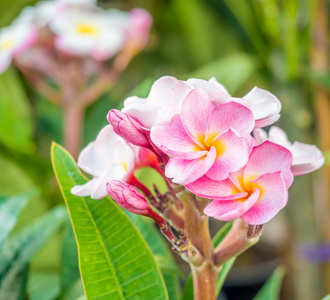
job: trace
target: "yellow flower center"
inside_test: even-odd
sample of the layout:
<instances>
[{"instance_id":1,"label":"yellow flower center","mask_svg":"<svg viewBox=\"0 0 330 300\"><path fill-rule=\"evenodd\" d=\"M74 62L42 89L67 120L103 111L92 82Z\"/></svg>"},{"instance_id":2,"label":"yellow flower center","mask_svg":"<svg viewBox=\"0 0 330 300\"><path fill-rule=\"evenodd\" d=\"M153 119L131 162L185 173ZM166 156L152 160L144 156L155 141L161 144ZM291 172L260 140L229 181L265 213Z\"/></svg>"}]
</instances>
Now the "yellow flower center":
<instances>
[{"instance_id":1,"label":"yellow flower center","mask_svg":"<svg viewBox=\"0 0 330 300\"><path fill-rule=\"evenodd\" d=\"M8 39L6 40L1 43L0 44L0 50L3 50L8 49L12 47L14 43L13 39Z\"/></svg>"},{"instance_id":2,"label":"yellow flower center","mask_svg":"<svg viewBox=\"0 0 330 300\"><path fill-rule=\"evenodd\" d=\"M76 30L79 34L86 35L97 36L99 33L99 29L95 26L91 24L84 23L80 23L76 28Z\"/></svg>"},{"instance_id":3,"label":"yellow flower center","mask_svg":"<svg viewBox=\"0 0 330 300\"><path fill-rule=\"evenodd\" d=\"M209 151L213 146L216 149L217 157L221 156L225 151L226 149L226 144L220 139L214 139L216 138L218 134L216 133L210 133L206 139L204 134L200 134L200 135L196 137L197 141L199 142L201 146L197 145L194 147L194 151L201 151L205 150Z\"/></svg>"}]
</instances>

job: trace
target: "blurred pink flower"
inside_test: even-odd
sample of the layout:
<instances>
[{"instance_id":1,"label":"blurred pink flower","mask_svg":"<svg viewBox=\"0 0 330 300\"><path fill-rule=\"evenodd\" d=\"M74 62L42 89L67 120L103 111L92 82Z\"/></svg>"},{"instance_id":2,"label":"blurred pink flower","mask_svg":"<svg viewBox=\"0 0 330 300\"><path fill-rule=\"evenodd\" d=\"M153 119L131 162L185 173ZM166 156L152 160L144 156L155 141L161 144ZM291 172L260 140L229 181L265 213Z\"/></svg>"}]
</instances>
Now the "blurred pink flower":
<instances>
[{"instance_id":1,"label":"blurred pink flower","mask_svg":"<svg viewBox=\"0 0 330 300\"><path fill-rule=\"evenodd\" d=\"M308 173L320 168L324 163L324 157L319 149L314 145L310 145L302 143L296 141L292 144L289 140L285 132L278 127L274 126L270 128L267 137L267 133L262 129L258 129L254 130L254 136L257 142L261 143L266 140L276 143L290 150L293 156L293 161L291 169L294 176L301 175Z\"/></svg>"},{"instance_id":2,"label":"blurred pink flower","mask_svg":"<svg viewBox=\"0 0 330 300\"><path fill-rule=\"evenodd\" d=\"M214 180L221 180L227 178L230 172L235 172L242 168L246 163L249 155L252 138L250 134L254 127L254 119L251 110L241 104L234 102L229 102L216 105L212 102L208 93L204 90L199 88L194 88L184 99L180 115L175 115L172 119L170 124L153 126L151 130L151 139L158 148L172 157L166 166L165 173L167 177L173 178L173 182L181 184L188 184L204 175Z\"/></svg>"},{"instance_id":3,"label":"blurred pink flower","mask_svg":"<svg viewBox=\"0 0 330 300\"><path fill-rule=\"evenodd\" d=\"M204 210L205 214L220 220L227 221L240 217L247 223L253 225L258 225L266 223L272 218L286 205L288 198L288 189L291 185L293 181L293 175L290 169L293 160L292 155L289 150L279 145L267 141L253 148L246 166L237 172L231 173L227 179L220 181L213 180L206 176L204 176L196 181L186 185L186 188L198 196L206 198L212 199L211 203Z\"/></svg>"}]
</instances>

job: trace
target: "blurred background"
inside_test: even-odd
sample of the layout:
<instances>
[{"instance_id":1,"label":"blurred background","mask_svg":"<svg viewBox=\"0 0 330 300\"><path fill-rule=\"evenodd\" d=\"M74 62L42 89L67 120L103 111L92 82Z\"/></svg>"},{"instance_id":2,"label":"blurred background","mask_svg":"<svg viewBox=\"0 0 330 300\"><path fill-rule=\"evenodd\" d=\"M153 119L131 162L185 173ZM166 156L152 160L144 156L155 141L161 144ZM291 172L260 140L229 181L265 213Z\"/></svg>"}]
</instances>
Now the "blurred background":
<instances>
[{"instance_id":1,"label":"blurred background","mask_svg":"<svg viewBox=\"0 0 330 300\"><path fill-rule=\"evenodd\" d=\"M287 132L290 140L318 145L326 157L326 165L312 174L296 178L290 190L290 199L288 205L275 219L265 226L261 242L239 258L225 283L226 299L252 299L254 293L280 263L286 267L281 299L287 300L291 299L308 300L319 299L330 293L330 85L329 58L329 16L330 2L323 0L137 0L114 1L99 0L98 5L104 8L116 8L127 11L136 7L145 8L153 17L154 21L146 48L132 60L112 89L107 91L88 107L84 113L82 147L94 139L101 128L107 124L106 115L110 108L122 108L124 99L131 94L147 97L152 83L161 76L171 75L184 80L194 77L208 80L213 76L226 87L233 96L239 97L244 95L256 85L273 93L279 98L283 106L280 120L276 124ZM50 160L50 144L53 140L63 145L62 125L63 121L62 110L35 90L21 72L12 66L0 76L0 196L30 198L23 210L12 234L25 227L63 201L54 178ZM63 245L67 232L59 225L60 230L54 229L51 238L44 237L39 248L29 252L24 262L31 269L27 288L31 299L55 299L60 295L58 286ZM8 26L24 7L35 4L35 0L1 0L0 5L0 27ZM43 298L41 286L53 291L53 298ZM214 220L213 231L222 225ZM235 294L240 290L245 296Z\"/></svg>"}]
</instances>

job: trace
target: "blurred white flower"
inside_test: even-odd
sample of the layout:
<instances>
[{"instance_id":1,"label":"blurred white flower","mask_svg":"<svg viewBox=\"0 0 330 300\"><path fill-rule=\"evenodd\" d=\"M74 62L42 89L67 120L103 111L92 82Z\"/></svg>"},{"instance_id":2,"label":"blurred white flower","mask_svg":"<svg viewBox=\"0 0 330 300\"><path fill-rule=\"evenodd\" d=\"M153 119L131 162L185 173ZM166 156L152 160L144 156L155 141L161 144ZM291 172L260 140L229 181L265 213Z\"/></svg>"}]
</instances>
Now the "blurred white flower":
<instances>
[{"instance_id":1,"label":"blurred white flower","mask_svg":"<svg viewBox=\"0 0 330 300\"><path fill-rule=\"evenodd\" d=\"M56 36L55 40L55 44L58 49L69 54L83 56L89 55L96 60L105 60L116 54L123 46L125 39L125 30L122 23L121 14L113 16L114 12L109 13L102 10L93 11L85 10L85 11L72 8L65 10L50 22L50 28Z\"/></svg>"},{"instance_id":2,"label":"blurred white flower","mask_svg":"<svg viewBox=\"0 0 330 300\"><path fill-rule=\"evenodd\" d=\"M16 21L11 25L0 29L0 73L6 70L9 66L11 62L14 57L22 52L33 44L36 40L38 36L37 32L30 22Z\"/></svg>"}]
</instances>

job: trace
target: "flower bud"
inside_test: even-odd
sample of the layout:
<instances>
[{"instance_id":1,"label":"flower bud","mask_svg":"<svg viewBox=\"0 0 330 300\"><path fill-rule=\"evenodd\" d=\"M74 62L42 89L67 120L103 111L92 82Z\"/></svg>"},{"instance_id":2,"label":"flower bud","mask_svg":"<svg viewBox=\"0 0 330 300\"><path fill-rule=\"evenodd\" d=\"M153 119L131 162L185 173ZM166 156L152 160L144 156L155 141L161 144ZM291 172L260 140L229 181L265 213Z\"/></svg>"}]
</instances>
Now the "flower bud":
<instances>
[{"instance_id":1,"label":"flower bud","mask_svg":"<svg viewBox=\"0 0 330 300\"><path fill-rule=\"evenodd\" d=\"M146 136L145 131L142 127L140 123L133 118L125 114L118 110L114 109L109 111L107 118L108 122L112 125L115 132L116 133L123 138L128 142L134 145L150 148L150 143Z\"/></svg>"},{"instance_id":2,"label":"flower bud","mask_svg":"<svg viewBox=\"0 0 330 300\"><path fill-rule=\"evenodd\" d=\"M133 186L123 182L115 180L111 180L107 185L107 191L110 196L122 207L130 212L135 214L147 216L153 219L158 223L162 220L162 217L155 213L150 206L147 201L145 196L141 193Z\"/></svg>"}]
</instances>

